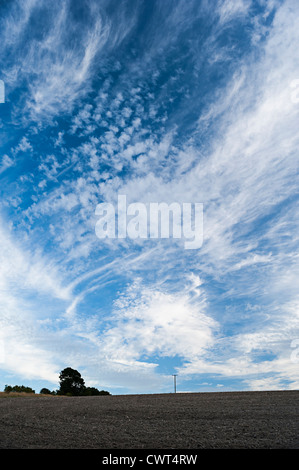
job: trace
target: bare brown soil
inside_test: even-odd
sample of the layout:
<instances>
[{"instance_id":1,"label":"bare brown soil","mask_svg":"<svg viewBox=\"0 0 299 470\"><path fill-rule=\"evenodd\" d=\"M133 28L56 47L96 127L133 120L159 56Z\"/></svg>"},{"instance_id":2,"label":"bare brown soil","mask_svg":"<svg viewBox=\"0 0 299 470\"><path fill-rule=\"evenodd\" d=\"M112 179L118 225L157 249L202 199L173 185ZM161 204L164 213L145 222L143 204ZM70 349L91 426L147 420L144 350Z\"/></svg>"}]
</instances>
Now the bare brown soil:
<instances>
[{"instance_id":1,"label":"bare brown soil","mask_svg":"<svg viewBox=\"0 0 299 470\"><path fill-rule=\"evenodd\" d=\"M267 448L278 449L299 448L299 391L269 392L232 392L210 393L140 395L84 397L59 397L47 396L9 397L0 399L0 449L8 448L97 449L156 449Z\"/></svg>"}]
</instances>

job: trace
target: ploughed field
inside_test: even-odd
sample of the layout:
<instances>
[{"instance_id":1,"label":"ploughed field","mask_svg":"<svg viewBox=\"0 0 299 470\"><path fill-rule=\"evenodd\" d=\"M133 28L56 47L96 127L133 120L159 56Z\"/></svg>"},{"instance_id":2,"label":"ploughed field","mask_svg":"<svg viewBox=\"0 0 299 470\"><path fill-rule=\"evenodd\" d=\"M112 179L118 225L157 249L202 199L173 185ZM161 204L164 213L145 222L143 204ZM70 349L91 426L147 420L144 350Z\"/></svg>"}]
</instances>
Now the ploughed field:
<instances>
[{"instance_id":1,"label":"ploughed field","mask_svg":"<svg viewBox=\"0 0 299 470\"><path fill-rule=\"evenodd\" d=\"M237 392L136 395L77 397L39 396L17 397L8 397L0 399L0 448L14 448L91 449L174 449L229 448L299 448L299 391L272 391L270 392Z\"/></svg>"}]
</instances>

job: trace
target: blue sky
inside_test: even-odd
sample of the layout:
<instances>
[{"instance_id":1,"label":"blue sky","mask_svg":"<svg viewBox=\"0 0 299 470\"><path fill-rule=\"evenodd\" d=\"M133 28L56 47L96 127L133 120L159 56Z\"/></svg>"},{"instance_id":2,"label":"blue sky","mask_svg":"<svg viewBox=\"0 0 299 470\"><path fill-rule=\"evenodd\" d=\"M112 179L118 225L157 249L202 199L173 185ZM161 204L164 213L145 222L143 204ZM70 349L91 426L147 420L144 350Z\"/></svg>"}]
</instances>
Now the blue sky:
<instances>
[{"instance_id":1,"label":"blue sky","mask_svg":"<svg viewBox=\"0 0 299 470\"><path fill-rule=\"evenodd\" d=\"M119 394L166 392L174 390L172 374L177 373L177 391L298 389L298 366L293 347L299 337L298 176L299 59L297 50L299 6L297 0L149 0L65 0L58 2L9 0L0 2L0 78L5 84L5 103L0 104L0 176L1 180L0 225L0 321L1 331L0 390L7 384L24 384L36 388L57 389L59 371L69 366L79 370L87 384ZM97 239L95 209L100 202L116 203L118 195L126 195L128 203L192 202L204 204L203 247L188 251L179 239Z\"/></svg>"}]
</instances>

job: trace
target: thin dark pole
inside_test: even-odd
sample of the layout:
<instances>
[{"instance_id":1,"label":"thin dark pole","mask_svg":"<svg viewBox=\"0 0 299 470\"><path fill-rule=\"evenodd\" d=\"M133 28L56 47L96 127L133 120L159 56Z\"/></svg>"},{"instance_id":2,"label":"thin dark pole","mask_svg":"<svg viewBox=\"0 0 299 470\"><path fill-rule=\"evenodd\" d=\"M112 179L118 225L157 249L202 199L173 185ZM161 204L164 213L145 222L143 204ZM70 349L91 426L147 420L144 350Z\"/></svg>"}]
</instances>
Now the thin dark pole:
<instances>
[{"instance_id":1,"label":"thin dark pole","mask_svg":"<svg viewBox=\"0 0 299 470\"><path fill-rule=\"evenodd\" d=\"M174 393L176 393L176 380L177 374L173 374L174 380Z\"/></svg>"}]
</instances>

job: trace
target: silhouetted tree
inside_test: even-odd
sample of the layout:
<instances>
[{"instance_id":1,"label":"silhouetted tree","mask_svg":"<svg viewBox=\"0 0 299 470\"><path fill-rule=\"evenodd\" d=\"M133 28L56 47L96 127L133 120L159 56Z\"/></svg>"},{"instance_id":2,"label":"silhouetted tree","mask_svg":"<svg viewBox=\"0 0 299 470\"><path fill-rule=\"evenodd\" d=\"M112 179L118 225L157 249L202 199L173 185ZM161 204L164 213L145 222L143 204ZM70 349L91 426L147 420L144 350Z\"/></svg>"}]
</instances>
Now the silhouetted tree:
<instances>
[{"instance_id":1,"label":"silhouetted tree","mask_svg":"<svg viewBox=\"0 0 299 470\"><path fill-rule=\"evenodd\" d=\"M68 367L61 371L59 377L60 381L60 385L59 394L65 395L68 394L75 396L83 395L85 388L85 384L83 379L78 371Z\"/></svg>"},{"instance_id":2,"label":"silhouetted tree","mask_svg":"<svg viewBox=\"0 0 299 470\"><path fill-rule=\"evenodd\" d=\"M13 386L5 385L4 392L8 393L12 392L23 393L31 393L35 394L35 389L34 391L31 387L27 387L23 385L20 386L18 385Z\"/></svg>"},{"instance_id":3,"label":"silhouetted tree","mask_svg":"<svg viewBox=\"0 0 299 470\"><path fill-rule=\"evenodd\" d=\"M94 396L105 395L109 395L111 394L107 391L101 390L100 392L97 388L93 387L86 387L83 393L85 397L86 396Z\"/></svg>"},{"instance_id":4,"label":"silhouetted tree","mask_svg":"<svg viewBox=\"0 0 299 470\"><path fill-rule=\"evenodd\" d=\"M40 394L46 394L48 395L52 393L48 388L43 388L40 390Z\"/></svg>"},{"instance_id":5,"label":"silhouetted tree","mask_svg":"<svg viewBox=\"0 0 299 470\"><path fill-rule=\"evenodd\" d=\"M86 396L95 396L100 394L98 393L100 393L98 389L94 387L86 387L83 393L85 397Z\"/></svg>"}]
</instances>

